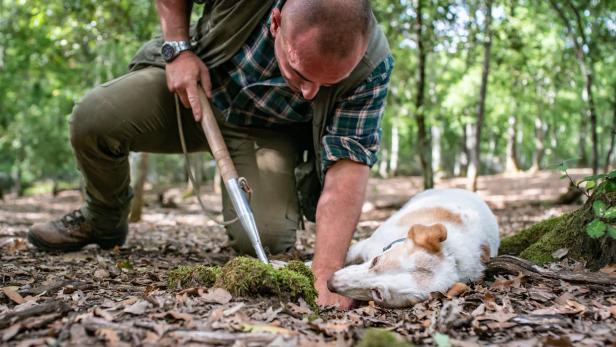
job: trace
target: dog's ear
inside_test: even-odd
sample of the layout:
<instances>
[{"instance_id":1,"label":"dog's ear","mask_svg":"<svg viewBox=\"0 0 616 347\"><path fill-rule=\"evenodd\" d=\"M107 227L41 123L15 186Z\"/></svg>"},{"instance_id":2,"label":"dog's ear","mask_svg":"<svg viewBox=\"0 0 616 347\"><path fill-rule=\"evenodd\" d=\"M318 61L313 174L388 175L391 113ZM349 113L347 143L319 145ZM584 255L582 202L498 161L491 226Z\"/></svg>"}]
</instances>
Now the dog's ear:
<instances>
[{"instance_id":1,"label":"dog's ear","mask_svg":"<svg viewBox=\"0 0 616 347\"><path fill-rule=\"evenodd\" d=\"M442 224L438 223L433 225L428 226L416 224L411 227L408 233L408 238L416 245L423 248L432 253L439 253L442 248L441 242L447 239L447 228Z\"/></svg>"}]
</instances>

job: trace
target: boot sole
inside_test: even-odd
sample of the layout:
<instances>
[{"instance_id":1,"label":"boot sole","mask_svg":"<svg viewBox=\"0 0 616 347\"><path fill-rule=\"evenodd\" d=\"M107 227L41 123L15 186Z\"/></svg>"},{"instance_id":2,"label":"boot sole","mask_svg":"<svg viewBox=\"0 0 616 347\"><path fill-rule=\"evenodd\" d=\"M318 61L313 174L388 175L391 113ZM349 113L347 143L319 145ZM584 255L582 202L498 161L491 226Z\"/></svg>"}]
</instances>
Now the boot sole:
<instances>
[{"instance_id":1,"label":"boot sole","mask_svg":"<svg viewBox=\"0 0 616 347\"><path fill-rule=\"evenodd\" d=\"M101 249L108 250L114 248L115 246L119 246L123 245L126 239L126 236L122 236L116 239L100 240L93 241L85 243L77 244L60 245L47 243L46 241L40 239L35 235L29 232L27 236L29 242L38 248L45 251L55 252L68 252L77 251L90 244L97 244Z\"/></svg>"}]
</instances>

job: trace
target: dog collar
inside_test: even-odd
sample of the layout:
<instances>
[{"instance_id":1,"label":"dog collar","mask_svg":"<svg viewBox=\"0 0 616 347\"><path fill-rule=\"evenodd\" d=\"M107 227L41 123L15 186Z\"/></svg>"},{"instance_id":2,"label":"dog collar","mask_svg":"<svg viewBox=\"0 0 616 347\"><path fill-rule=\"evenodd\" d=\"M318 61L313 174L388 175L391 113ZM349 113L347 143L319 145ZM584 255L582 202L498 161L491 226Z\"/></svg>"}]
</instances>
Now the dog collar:
<instances>
[{"instance_id":1,"label":"dog collar","mask_svg":"<svg viewBox=\"0 0 616 347\"><path fill-rule=\"evenodd\" d=\"M387 246L383 248L383 252L384 252L390 249L395 243L404 241L407 238L401 238L396 240L395 240L392 242Z\"/></svg>"}]
</instances>

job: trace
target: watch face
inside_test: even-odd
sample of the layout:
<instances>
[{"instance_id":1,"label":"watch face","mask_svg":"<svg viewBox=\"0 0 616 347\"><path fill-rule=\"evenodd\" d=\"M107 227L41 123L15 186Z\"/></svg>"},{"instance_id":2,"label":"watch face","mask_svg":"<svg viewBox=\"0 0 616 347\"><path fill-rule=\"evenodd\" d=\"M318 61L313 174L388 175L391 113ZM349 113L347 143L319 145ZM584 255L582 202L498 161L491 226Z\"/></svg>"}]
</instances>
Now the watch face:
<instances>
[{"instance_id":1,"label":"watch face","mask_svg":"<svg viewBox=\"0 0 616 347\"><path fill-rule=\"evenodd\" d=\"M161 53L162 57L166 60L173 58L175 51L175 50L172 45L168 44L163 44L163 46L161 48Z\"/></svg>"}]
</instances>

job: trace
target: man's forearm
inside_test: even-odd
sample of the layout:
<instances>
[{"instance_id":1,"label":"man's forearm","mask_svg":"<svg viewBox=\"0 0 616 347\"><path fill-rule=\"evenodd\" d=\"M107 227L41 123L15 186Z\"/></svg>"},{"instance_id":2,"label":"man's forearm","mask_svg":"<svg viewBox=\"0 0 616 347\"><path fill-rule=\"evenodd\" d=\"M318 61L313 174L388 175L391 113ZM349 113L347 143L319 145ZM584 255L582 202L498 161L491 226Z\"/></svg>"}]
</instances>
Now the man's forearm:
<instances>
[{"instance_id":1,"label":"man's forearm","mask_svg":"<svg viewBox=\"0 0 616 347\"><path fill-rule=\"evenodd\" d=\"M167 41L189 40L189 28L188 13L189 5L187 0L157 0L156 4L161 23L162 30L164 39Z\"/></svg>"},{"instance_id":2,"label":"man's forearm","mask_svg":"<svg viewBox=\"0 0 616 347\"><path fill-rule=\"evenodd\" d=\"M342 160L333 165L326 173L323 191L317 207L315 252L313 262L313 269L317 282L317 287L324 284L336 270L343 266L348 248L361 213L361 209L364 199L366 185L368 180L369 168L365 165L348 160Z\"/></svg>"}]
</instances>

